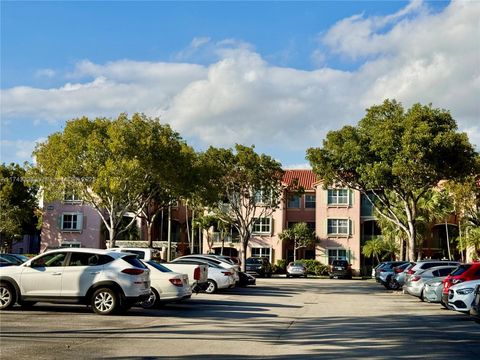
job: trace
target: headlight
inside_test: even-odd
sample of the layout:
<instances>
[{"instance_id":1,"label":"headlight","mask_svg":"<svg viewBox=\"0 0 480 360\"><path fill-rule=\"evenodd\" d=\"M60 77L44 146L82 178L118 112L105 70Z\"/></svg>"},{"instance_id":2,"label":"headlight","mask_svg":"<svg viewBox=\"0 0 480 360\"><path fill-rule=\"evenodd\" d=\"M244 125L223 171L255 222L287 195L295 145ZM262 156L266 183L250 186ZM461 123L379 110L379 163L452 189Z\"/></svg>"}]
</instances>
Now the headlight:
<instances>
[{"instance_id":1,"label":"headlight","mask_svg":"<svg viewBox=\"0 0 480 360\"><path fill-rule=\"evenodd\" d=\"M466 295L472 293L474 289L472 288L464 288L466 289L461 289L456 291L458 294L462 295Z\"/></svg>"}]
</instances>

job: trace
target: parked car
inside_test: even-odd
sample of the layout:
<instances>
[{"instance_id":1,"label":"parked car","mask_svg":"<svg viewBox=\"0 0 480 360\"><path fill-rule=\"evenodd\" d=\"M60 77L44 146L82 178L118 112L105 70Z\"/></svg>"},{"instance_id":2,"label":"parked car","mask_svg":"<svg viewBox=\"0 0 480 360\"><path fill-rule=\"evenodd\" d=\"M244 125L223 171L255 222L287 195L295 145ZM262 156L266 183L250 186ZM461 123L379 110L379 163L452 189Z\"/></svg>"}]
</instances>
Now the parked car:
<instances>
[{"instance_id":1,"label":"parked car","mask_svg":"<svg viewBox=\"0 0 480 360\"><path fill-rule=\"evenodd\" d=\"M239 277L238 273L240 270L239 266L232 262L232 261L214 256L197 254L182 256L176 259L196 259L204 261L221 267L233 273L235 279L235 283L239 281Z\"/></svg>"},{"instance_id":2,"label":"parked car","mask_svg":"<svg viewBox=\"0 0 480 360\"><path fill-rule=\"evenodd\" d=\"M337 259L332 261L332 263L329 268L329 275L330 279L336 278L340 278L351 279L352 277L352 273L351 264L346 260L341 260Z\"/></svg>"},{"instance_id":3,"label":"parked car","mask_svg":"<svg viewBox=\"0 0 480 360\"><path fill-rule=\"evenodd\" d=\"M250 274L257 277L271 277L273 270L272 266L268 259L264 257L251 257L246 259L246 273Z\"/></svg>"},{"instance_id":4,"label":"parked car","mask_svg":"<svg viewBox=\"0 0 480 360\"><path fill-rule=\"evenodd\" d=\"M448 308L454 310L465 313L469 313L475 296L474 292L477 285L480 285L480 280L473 280L469 281L463 282L450 286L448 296Z\"/></svg>"},{"instance_id":5,"label":"parked car","mask_svg":"<svg viewBox=\"0 0 480 360\"><path fill-rule=\"evenodd\" d=\"M295 262L291 262L287 265L286 272L286 277L303 277L307 278L307 270L303 263L300 261L293 261Z\"/></svg>"},{"instance_id":6,"label":"parked car","mask_svg":"<svg viewBox=\"0 0 480 360\"><path fill-rule=\"evenodd\" d=\"M470 310L470 314L475 320L476 321L480 323L480 285L477 285L477 286L474 293L474 299Z\"/></svg>"},{"instance_id":7,"label":"parked car","mask_svg":"<svg viewBox=\"0 0 480 360\"><path fill-rule=\"evenodd\" d=\"M457 261L439 260L422 260L417 262L416 262L414 266L407 271L405 277L405 284L409 284L409 279L414 275L424 270L426 270L433 267L442 266L457 266L461 263Z\"/></svg>"},{"instance_id":8,"label":"parked car","mask_svg":"<svg viewBox=\"0 0 480 360\"><path fill-rule=\"evenodd\" d=\"M442 282L445 277L438 277L429 280L425 282L424 289L424 298L427 302L436 303L440 303L442 298L443 283Z\"/></svg>"},{"instance_id":9,"label":"parked car","mask_svg":"<svg viewBox=\"0 0 480 360\"><path fill-rule=\"evenodd\" d=\"M251 285L256 285L256 279L255 277L251 275L240 271L238 274L239 274L239 281L238 285L242 287L245 287Z\"/></svg>"},{"instance_id":10,"label":"parked car","mask_svg":"<svg viewBox=\"0 0 480 360\"><path fill-rule=\"evenodd\" d=\"M472 280L476 280L480 279L480 262L476 262L472 263L463 264L459 265L457 269L447 276L443 281L442 299L441 302L444 307L448 307L448 296L449 288L453 285L463 282Z\"/></svg>"},{"instance_id":11,"label":"parked car","mask_svg":"<svg viewBox=\"0 0 480 360\"><path fill-rule=\"evenodd\" d=\"M384 285L388 288L386 289L394 290L398 290L403 287L405 279L405 275L408 270L409 269L415 265L415 263L411 262L407 262L403 264L393 268L393 274L389 278L387 285Z\"/></svg>"},{"instance_id":12,"label":"parked car","mask_svg":"<svg viewBox=\"0 0 480 360\"><path fill-rule=\"evenodd\" d=\"M378 277L378 281L388 289L391 289L392 283L391 285L391 281L394 277L397 272L402 272L405 267L410 264L407 262L399 263L398 265L394 265L398 262L390 262L385 265L384 265L379 273Z\"/></svg>"},{"instance_id":13,"label":"parked car","mask_svg":"<svg viewBox=\"0 0 480 360\"><path fill-rule=\"evenodd\" d=\"M458 267L450 264L446 266L440 266L434 267L421 271L414 275L410 277L408 283L407 281L403 287L403 289L409 294L420 298L420 300L424 301L424 290L425 282L434 278L445 277Z\"/></svg>"},{"instance_id":14,"label":"parked car","mask_svg":"<svg viewBox=\"0 0 480 360\"><path fill-rule=\"evenodd\" d=\"M115 247L115 248L108 249L115 252L122 252L136 254L139 259L146 261L154 260L158 260L161 258L161 254L160 250L153 248L147 248L125 247Z\"/></svg>"},{"instance_id":15,"label":"parked car","mask_svg":"<svg viewBox=\"0 0 480 360\"><path fill-rule=\"evenodd\" d=\"M219 289L224 289L231 288L235 286L236 280L233 272L220 266L210 262L204 260L196 259L177 258L172 261L173 264L199 264L208 265L208 275L207 286L205 292L210 294L215 292Z\"/></svg>"},{"instance_id":16,"label":"parked car","mask_svg":"<svg viewBox=\"0 0 480 360\"><path fill-rule=\"evenodd\" d=\"M375 269L375 279L377 282L381 282L380 279L380 274L384 272L393 273L393 268L401 265L405 263L407 263L407 261L387 261L380 263Z\"/></svg>"},{"instance_id":17,"label":"parked car","mask_svg":"<svg viewBox=\"0 0 480 360\"><path fill-rule=\"evenodd\" d=\"M144 308L154 308L166 303L176 302L190 298L192 293L189 283L188 275L176 273L167 268L161 264L152 260L144 262L150 271L150 297L138 304Z\"/></svg>"},{"instance_id":18,"label":"parked car","mask_svg":"<svg viewBox=\"0 0 480 360\"><path fill-rule=\"evenodd\" d=\"M83 248L66 248L49 251L37 256L18 266L0 267L0 309L9 309L16 303L25 306L32 306L38 301L56 303L79 303L91 306L95 313L105 315L128 309L134 304L149 297L150 288L149 270L135 255L104 250Z\"/></svg>"}]
</instances>

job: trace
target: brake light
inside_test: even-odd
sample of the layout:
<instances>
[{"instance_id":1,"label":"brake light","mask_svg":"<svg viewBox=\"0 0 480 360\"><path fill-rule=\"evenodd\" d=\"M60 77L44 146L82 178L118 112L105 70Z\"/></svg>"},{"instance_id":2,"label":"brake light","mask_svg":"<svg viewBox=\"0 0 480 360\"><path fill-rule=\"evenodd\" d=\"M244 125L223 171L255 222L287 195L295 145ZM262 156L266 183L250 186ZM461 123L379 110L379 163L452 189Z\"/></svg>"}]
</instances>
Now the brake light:
<instances>
[{"instance_id":1,"label":"brake light","mask_svg":"<svg viewBox=\"0 0 480 360\"><path fill-rule=\"evenodd\" d=\"M134 268L130 268L120 271L123 273L130 275L139 275L145 272L143 271L145 270Z\"/></svg>"},{"instance_id":2,"label":"brake light","mask_svg":"<svg viewBox=\"0 0 480 360\"><path fill-rule=\"evenodd\" d=\"M413 277L412 277L410 281L417 281L421 279L421 277L417 275Z\"/></svg>"},{"instance_id":3,"label":"brake light","mask_svg":"<svg viewBox=\"0 0 480 360\"><path fill-rule=\"evenodd\" d=\"M222 272L224 271L221 272L226 276L229 276L234 275L230 272L226 271Z\"/></svg>"},{"instance_id":4,"label":"brake light","mask_svg":"<svg viewBox=\"0 0 480 360\"><path fill-rule=\"evenodd\" d=\"M175 286L179 287L183 286L183 283L181 279L175 278L169 279L169 281Z\"/></svg>"},{"instance_id":5,"label":"brake light","mask_svg":"<svg viewBox=\"0 0 480 360\"><path fill-rule=\"evenodd\" d=\"M400 273L404 271L400 268L395 267L394 270L395 273Z\"/></svg>"},{"instance_id":6,"label":"brake light","mask_svg":"<svg viewBox=\"0 0 480 360\"><path fill-rule=\"evenodd\" d=\"M416 272L412 269L409 269L407 272L407 274L411 275L415 273Z\"/></svg>"},{"instance_id":7,"label":"brake light","mask_svg":"<svg viewBox=\"0 0 480 360\"><path fill-rule=\"evenodd\" d=\"M200 280L200 267L196 267L194 271L194 280Z\"/></svg>"}]
</instances>

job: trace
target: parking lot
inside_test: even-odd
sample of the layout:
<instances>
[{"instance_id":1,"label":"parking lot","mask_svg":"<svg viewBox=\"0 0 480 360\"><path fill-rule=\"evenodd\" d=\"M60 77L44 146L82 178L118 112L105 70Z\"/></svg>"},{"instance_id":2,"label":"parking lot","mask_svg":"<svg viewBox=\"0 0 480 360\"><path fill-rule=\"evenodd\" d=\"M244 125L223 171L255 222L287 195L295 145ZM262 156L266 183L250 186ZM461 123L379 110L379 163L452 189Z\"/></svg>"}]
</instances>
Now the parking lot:
<instances>
[{"instance_id":1,"label":"parking lot","mask_svg":"<svg viewBox=\"0 0 480 360\"><path fill-rule=\"evenodd\" d=\"M417 299L399 292L388 291L371 280L348 280L271 278L257 280L257 285L249 288L238 288L216 294L197 294L184 303L169 305L157 310L134 308L124 315L114 316L99 316L82 306L38 304L29 310L14 309L0 313L1 329L1 359L66 359L112 358L145 359L159 358L172 359L272 359L355 358L386 359L390 358L477 359L480 352L480 326L465 315L444 309L438 304L420 303Z\"/></svg>"}]
</instances>

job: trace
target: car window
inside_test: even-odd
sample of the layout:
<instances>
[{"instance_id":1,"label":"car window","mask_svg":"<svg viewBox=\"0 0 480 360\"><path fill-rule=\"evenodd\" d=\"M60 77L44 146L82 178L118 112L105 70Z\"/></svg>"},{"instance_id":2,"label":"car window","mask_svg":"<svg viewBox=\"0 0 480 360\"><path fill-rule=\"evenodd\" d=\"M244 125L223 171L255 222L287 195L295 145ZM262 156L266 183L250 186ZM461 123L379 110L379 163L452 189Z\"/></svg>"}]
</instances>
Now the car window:
<instances>
[{"instance_id":1,"label":"car window","mask_svg":"<svg viewBox=\"0 0 480 360\"><path fill-rule=\"evenodd\" d=\"M67 252L56 252L52 253L48 253L41 257L36 259L31 263L31 267L54 267L63 266L66 256Z\"/></svg>"},{"instance_id":2,"label":"car window","mask_svg":"<svg viewBox=\"0 0 480 360\"><path fill-rule=\"evenodd\" d=\"M147 268L145 264L140 260L138 259L136 255L129 255L124 257L121 259L125 261L134 267L146 269Z\"/></svg>"},{"instance_id":3,"label":"car window","mask_svg":"<svg viewBox=\"0 0 480 360\"><path fill-rule=\"evenodd\" d=\"M171 270L159 263L152 260L151 261L147 261L148 264L153 267L162 272L172 272Z\"/></svg>"},{"instance_id":4,"label":"car window","mask_svg":"<svg viewBox=\"0 0 480 360\"><path fill-rule=\"evenodd\" d=\"M446 276L451 273L453 269L451 268L443 268L438 270L439 274L439 275L436 276Z\"/></svg>"},{"instance_id":5,"label":"car window","mask_svg":"<svg viewBox=\"0 0 480 360\"><path fill-rule=\"evenodd\" d=\"M70 262L69 260L68 266L96 266L105 264L113 260L113 258L107 255L96 254L88 253L76 252L72 252L70 258Z\"/></svg>"},{"instance_id":6,"label":"car window","mask_svg":"<svg viewBox=\"0 0 480 360\"><path fill-rule=\"evenodd\" d=\"M471 264L462 264L464 265L460 265L457 269L453 271L450 275L455 276L461 275L462 274L466 271L471 267Z\"/></svg>"}]
</instances>

